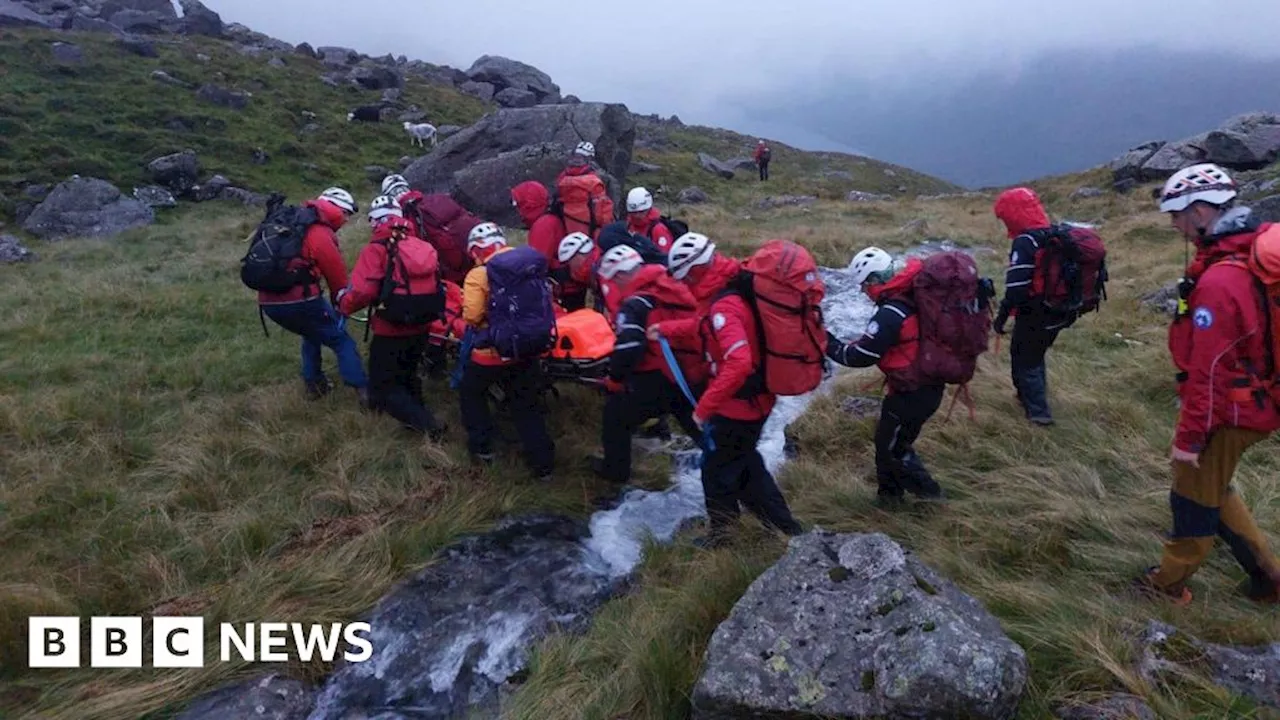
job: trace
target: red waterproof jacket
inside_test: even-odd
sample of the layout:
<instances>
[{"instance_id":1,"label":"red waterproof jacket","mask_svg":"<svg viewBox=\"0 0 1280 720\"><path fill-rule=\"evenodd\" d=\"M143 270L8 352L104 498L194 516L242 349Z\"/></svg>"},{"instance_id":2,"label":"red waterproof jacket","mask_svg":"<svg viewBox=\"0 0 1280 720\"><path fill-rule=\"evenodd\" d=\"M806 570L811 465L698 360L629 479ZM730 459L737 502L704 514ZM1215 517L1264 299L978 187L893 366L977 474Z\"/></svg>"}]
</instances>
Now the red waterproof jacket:
<instances>
[{"instance_id":1,"label":"red waterproof jacket","mask_svg":"<svg viewBox=\"0 0 1280 720\"><path fill-rule=\"evenodd\" d=\"M889 378L911 368L917 359L920 337L918 315L911 311L902 321L896 342L883 354L877 366ZM881 306L907 296L915 277L923 267L923 262L918 258L912 258L907 261L905 268L886 283L868 288L867 293L871 300Z\"/></svg>"},{"instance_id":2,"label":"red waterproof jacket","mask_svg":"<svg viewBox=\"0 0 1280 720\"><path fill-rule=\"evenodd\" d=\"M1177 448L1190 452L1203 452L1213 431L1221 427L1239 427L1267 433L1280 429L1280 414L1273 403L1256 393L1258 375L1266 370L1265 308L1245 263L1253 243L1263 228L1253 228L1234 234L1219 236L1200 248L1185 275L1196 283L1187 300L1188 314L1175 319L1169 330L1168 347L1178 373L1178 391L1181 403L1174 443Z\"/></svg>"},{"instance_id":3,"label":"red waterproof jacket","mask_svg":"<svg viewBox=\"0 0 1280 720\"><path fill-rule=\"evenodd\" d=\"M668 325L675 325L671 332L681 336L696 332L700 319L708 314L712 303L716 298L739 273L742 269L742 264L739 260L717 253L696 282L689 284L689 288L699 305L699 318L685 320L671 321ZM697 272L696 268L691 272Z\"/></svg>"},{"instance_id":4,"label":"red waterproof jacket","mask_svg":"<svg viewBox=\"0 0 1280 720\"><path fill-rule=\"evenodd\" d=\"M747 381L760 367L762 355L757 326L752 311L741 297L735 294L726 294L711 303L709 314L691 325L683 321L658 324L658 331L676 344L684 345L700 341L705 350L711 378L695 409L695 415L706 420L718 415L730 419L748 422L762 421L768 417L776 402L776 396L766 390L747 398L740 397Z\"/></svg>"},{"instance_id":5,"label":"red waterproof jacket","mask_svg":"<svg viewBox=\"0 0 1280 720\"><path fill-rule=\"evenodd\" d=\"M322 276L329 289L331 302L338 290L348 285L348 277L345 261L341 254L336 232L345 224L346 218L341 209L325 200L307 200L301 206L315 208L321 221L309 227L304 237L300 257L293 261L292 266L308 268L315 283L296 286L283 293L258 292L259 305L291 304L308 300L319 294L319 280Z\"/></svg>"},{"instance_id":6,"label":"red waterproof jacket","mask_svg":"<svg viewBox=\"0 0 1280 720\"><path fill-rule=\"evenodd\" d=\"M338 309L342 314L349 315L376 303L387 267L388 254L387 242L391 235L390 226L385 224L374 229L370 242L361 251L352 273L350 288L343 297ZM374 336L405 337L428 333L428 325L399 325L384 319L375 310L372 314L370 330ZM407 236L399 242L420 242L435 256L434 247L417 237Z\"/></svg>"},{"instance_id":7,"label":"red waterproof jacket","mask_svg":"<svg viewBox=\"0 0 1280 720\"><path fill-rule=\"evenodd\" d=\"M560 266L558 259L558 250L560 242L566 234L563 223L559 218L547 212L550 198L547 188L539 182L530 180L521 183L513 188L512 195L519 213L525 225L529 229L527 244L545 256L549 264L549 270L554 270Z\"/></svg>"},{"instance_id":8,"label":"red waterproof jacket","mask_svg":"<svg viewBox=\"0 0 1280 720\"><path fill-rule=\"evenodd\" d=\"M460 286L447 280L443 280L446 296L446 304L444 316L441 320L434 321L427 328L432 335L444 337L452 337L460 340L465 333L467 326L462 316L463 308L463 292ZM433 345L442 345L446 343L443 339L432 338L429 342Z\"/></svg>"},{"instance_id":9,"label":"red waterproof jacket","mask_svg":"<svg viewBox=\"0 0 1280 720\"><path fill-rule=\"evenodd\" d=\"M696 320L698 310L696 301L686 286L670 276L664 267L652 264L643 266L623 293L626 298L619 303L621 309L616 318L618 336L614 354L621 355L627 354L626 344L633 343L643 345L643 351L631 353L635 358L633 372L661 371L674 384L675 376L666 360L659 342L645 339L647 326L688 319ZM702 383L709 373L701 343L687 335L679 340L667 338L686 381L692 386Z\"/></svg>"},{"instance_id":10,"label":"red waterproof jacket","mask_svg":"<svg viewBox=\"0 0 1280 720\"><path fill-rule=\"evenodd\" d=\"M668 227L660 221L661 214L658 208L652 208L644 214L629 213L627 217L627 230L634 234L647 237L653 241L660 251L667 254L674 240L672 233Z\"/></svg>"}]
</instances>

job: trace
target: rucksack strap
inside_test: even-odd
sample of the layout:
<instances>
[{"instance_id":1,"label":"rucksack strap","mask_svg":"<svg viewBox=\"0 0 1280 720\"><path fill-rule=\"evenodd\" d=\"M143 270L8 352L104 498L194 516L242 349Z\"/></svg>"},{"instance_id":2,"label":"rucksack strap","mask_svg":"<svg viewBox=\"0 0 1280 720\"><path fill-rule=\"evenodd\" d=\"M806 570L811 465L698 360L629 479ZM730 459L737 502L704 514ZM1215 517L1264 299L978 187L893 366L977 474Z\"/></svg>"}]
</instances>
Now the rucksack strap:
<instances>
[{"instance_id":1,"label":"rucksack strap","mask_svg":"<svg viewBox=\"0 0 1280 720\"><path fill-rule=\"evenodd\" d=\"M970 421L976 421L976 406L972 398L968 383L957 386L953 394L952 400L947 413L943 421L945 423L949 421L957 401L963 397L963 403L969 412Z\"/></svg>"}]
</instances>

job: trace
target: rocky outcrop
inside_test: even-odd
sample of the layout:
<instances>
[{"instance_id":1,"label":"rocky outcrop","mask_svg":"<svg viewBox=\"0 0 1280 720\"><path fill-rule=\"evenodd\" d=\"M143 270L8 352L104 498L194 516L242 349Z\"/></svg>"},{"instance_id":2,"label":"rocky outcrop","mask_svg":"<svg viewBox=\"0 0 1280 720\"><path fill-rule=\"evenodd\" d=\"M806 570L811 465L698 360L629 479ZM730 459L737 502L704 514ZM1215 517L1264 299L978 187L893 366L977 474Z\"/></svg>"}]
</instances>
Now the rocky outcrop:
<instances>
[{"instance_id":1,"label":"rocky outcrop","mask_svg":"<svg viewBox=\"0 0 1280 720\"><path fill-rule=\"evenodd\" d=\"M468 81L459 85L458 89L462 92L487 102L493 99L495 92L495 88L492 84L472 81Z\"/></svg>"},{"instance_id":2,"label":"rocky outcrop","mask_svg":"<svg viewBox=\"0 0 1280 720\"><path fill-rule=\"evenodd\" d=\"M51 45L51 51L54 61L62 65L81 65L84 61L84 55L82 50L79 46L68 43L56 42Z\"/></svg>"},{"instance_id":3,"label":"rocky outcrop","mask_svg":"<svg viewBox=\"0 0 1280 720\"><path fill-rule=\"evenodd\" d=\"M1249 205L1255 215L1263 222L1280 222L1280 195L1273 195L1250 203Z\"/></svg>"},{"instance_id":4,"label":"rocky outcrop","mask_svg":"<svg viewBox=\"0 0 1280 720\"><path fill-rule=\"evenodd\" d=\"M894 199L891 195L885 194L880 194L856 190L848 192L846 200L852 202L864 202L887 201Z\"/></svg>"},{"instance_id":5,"label":"rocky outcrop","mask_svg":"<svg viewBox=\"0 0 1280 720\"><path fill-rule=\"evenodd\" d=\"M1280 708L1280 643L1254 647L1233 647L1206 643L1159 621L1151 621L1139 635L1138 644L1141 657L1139 671L1149 682L1156 683L1161 676L1175 676L1188 672L1203 674L1212 683L1231 693L1242 696L1258 704L1273 708Z\"/></svg>"},{"instance_id":6,"label":"rocky outcrop","mask_svg":"<svg viewBox=\"0 0 1280 720\"><path fill-rule=\"evenodd\" d=\"M1158 720L1157 714L1138 696L1121 694L1111 696L1099 701L1087 703L1070 703L1059 708L1054 715L1060 720Z\"/></svg>"},{"instance_id":7,"label":"rocky outcrop","mask_svg":"<svg viewBox=\"0 0 1280 720\"><path fill-rule=\"evenodd\" d=\"M153 181L178 195L182 195L190 191L197 183L202 171L201 165L196 153L189 149L182 152L163 156L151 161L146 167Z\"/></svg>"},{"instance_id":8,"label":"rocky outcrop","mask_svg":"<svg viewBox=\"0 0 1280 720\"><path fill-rule=\"evenodd\" d=\"M536 95L531 91L514 88L506 88L495 93L493 99L499 104L505 107L522 108L527 107L531 107L538 104Z\"/></svg>"},{"instance_id":9,"label":"rocky outcrop","mask_svg":"<svg viewBox=\"0 0 1280 720\"><path fill-rule=\"evenodd\" d=\"M54 26L49 16L42 16L26 6L13 0L0 0L0 27L35 27L48 28Z\"/></svg>"},{"instance_id":10,"label":"rocky outcrop","mask_svg":"<svg viewBox=\"0 0 1280 720\"><path fill-rule=\"evenodd\" d=\"M535 180L551 186L576 144L585 140L595 144L597 165L615 182L610 189L617 205L621 201L621 186L629 168L635 133L633 118L624 104L585 103L580 105L542 105L530 108L506 108L487 115L473 125L441 141L438 147L405 169L404 176L414 188L428 193L441 192L462 193L460 181L466 179L465 196L473 198L501 198L500 202L483 201L488 220L515 225L519 219L509 200L510 179ZM557 146L561 161L558 166L547 161L548 144ZM538 146L536 151L497 160L502 154ZM500 184L487 188L477 185L484 177ZM537 175L519 175L519 167ZM496 161L474 168L470 166L488 160Z\"/></svg>"},{"instance_id":11,"label":"rocky outcrop","mask_svg":"<svg viewBox=\"0 0 1280 720\"><path fill-rule=\"evenodd\" d=\"M23 246L17 237L6 234L0 234L0 264L11 264L38 261L38 255Z\"/></svg>"},{"instance_id":12,"label":"rocky outcrop","mask_svg":"<svg viewBox=\"0 0 1280 720\"><path fill-rule=\"evenodd\" d=\"M379 90L400 88L403 84L403 78L396 70L383 66L377 65L364 60L360 65L354 68L348 77L350 81L367 90Z\"/></svg>"},{"instance_id":13,"label":"rocky outcrop","mask_svg":"<svg viewBox=\"0 0 1280 720\"><path fill-rule=\"evenodd\" d=\"M231 91L213 84L204 84L196 93L196 97L203 101L226 108L237 110L241 110L248 106L249 94L242 91Z\"/></svg>"},{"instance_id":14,"label":"rocky outcrop","mask_svg":"<svg viewBox=\"0 0 1280 720\"><path fill-rule=\"evenodd\" d=\"M145 186L143 187L134 188L133 197L143 203L152 208L169 208L176 207L177 201L172 192L163 187L155 186Z\"/></svg>"},{"instance_id":15,"label":"rocky outcrop","mask_svg":"<svg viewBox=\"0 0 1280 720\"><path fill-rule=\"evenodd\" d=\"M179 715L174 720L281 720L305 720L314 705L315 691L296 680L273 674L241 683L225 686L200 698Z\"/></svg>"},{"instance_id":16,"label":"rocky outcrop","mask_svg":"<svg viewBox=\"0 0 1280 720\"><path fill-rule=\"evenodd\" d=\"M832 534L817 530L792 539L785 556L755 580L711 638L705 654L704 671L693 690L693 718L788 717L812 714L832 718L1013 718L1029 676L1025 651L1006 637L997 621L978 603L883 534Z\"/></svg>"},{"instance_id":17,"label":"rocky outcrop","mask_svg":"<svg viewBox=\"0 0 1280 720\"><path fill-rule=\"evenodd\" d=\"M183 9L183 17L181 23L181 33L189 35L197 35L213 37L221 37L224 32L224 24L219 14L211 10L198 0L180 0L180 4Z\"/></svg>"},{"instance_id":18,"label":"rocky outcrop","mask_svg":"<svg viewBox=\"0 0 1280 720\"><path fill-rule=\"evenodd\" d=\"M1141 182L1164 179L1178 170L1195 163L1212 162L1234 170L1252 170L1264 167L1280 158L1280 116L1270 113L1248 113L1229 119L1216 129L1174 142L1152 142L1131 149L1108 164L1115 182L1131 179Z\"/></svg>"},{"instance_id":19,"label":"rocky outcrop","mask_svg":"<svg viewBox=\"0 0 1280 720\"><path fill-rule=\"evenodd\" d=\"M1088 186L1083 186L1072 192L1070 196L1071 199L1089 199L1103 196L1105 192L1099 188Z\"/></svg>"},{"instance_id":20,"label":"rocky outcrop","mask_svg":"<svg viewBox=\"0 0 1280 720\"><path fill-rule=\"evenodd\" d=\"M698 152L697 157L700 166L705 170L727 180L731 180L735 175L734 169L729 165L704 152Z\"/></svg>"},{"instance_id":21,"label":"rocky outcrop","mask_svg":"<svg viewBox=\"0 0 1280 720\"><path fill-rule=\"evenodd\" d=\"M511 188L527 179L538 179L544 182L555 178L565 165L566 146L555 143L542 143L521 148L470 164L456 173L452 193L456 199L481 217L495 219L505 224L516 224L518 217L511 207ZM601 170L600 176L607 186L617 186L617 180Z\"/></svg>"},{"instance_id":22,"label":"rocky outcrop","mask_svg":"<svg viewBox=\"0 0 1280 720\"><path fill-rule=\"evenodd\" d=\"M676 201L681 204L702 204L710 201L709 196L697 186L693 186L683 189L677 194Z\"/></svg>"},{"instance_id":23,"label":"rocky outcrop","mask_svg":"<svg viewBox=\"0 0 1280 720\"><path fill-rule=\"evenodd\" d=\"M126 230L151 224L155 218L151 208L136 199L124 197L119 189L104 180L92 178L75 178L58 185L35 209L23 224L24 231L48 241L69 238L110 237Z\"/></svg>"},{"instance_id":24,"label":"rocky outcrop","mask_svg":"<svg viewBox=\"0 0 1280 720\"><path fill-rule=\"evenodd\" d=\"M547 74L530 65L500 56L483 55L476 60L466 74L472 81L490 84L494 89L496 98L500 103L504 102L498 96L502 91L511 90L527 92L531 94L536 104L557 104L561 101L560 89Z\"/></svg>"}]
</instances>

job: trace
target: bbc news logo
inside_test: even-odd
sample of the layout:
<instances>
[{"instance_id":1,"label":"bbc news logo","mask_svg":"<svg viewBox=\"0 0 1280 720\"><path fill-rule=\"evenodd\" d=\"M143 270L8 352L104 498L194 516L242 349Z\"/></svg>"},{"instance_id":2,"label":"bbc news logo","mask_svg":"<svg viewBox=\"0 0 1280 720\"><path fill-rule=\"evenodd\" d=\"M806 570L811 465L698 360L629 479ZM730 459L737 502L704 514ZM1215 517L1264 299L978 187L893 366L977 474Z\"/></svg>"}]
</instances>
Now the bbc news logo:
<instances>
[{"instance_id":1,"label":"bbc news logo","mask_svg":"<svg viewBox=\"0 0 1280 720\"><path fill-rule=\"evenodd\" d=\"M343 640L347 647L340 655L348 662L365 662L371 657L374 648L367 637L371 632L370 624L361 622L346 624L265 623L219 624L219 655L221 662L232 662L234 658L250 662L286 662L291 658L285 650L291 644L301 662L307 662L316 657L325 662L334 662ZM89 668L143 668L144 629L142 617L91 617L89 639ZM155 617L151 619L151 666L158 668L192 668L205 666L205 625L203 617ZM34 668L81 668L81 618L72 616L38 616L29 618L29 667Z\"/></svg>"}]
</instances>

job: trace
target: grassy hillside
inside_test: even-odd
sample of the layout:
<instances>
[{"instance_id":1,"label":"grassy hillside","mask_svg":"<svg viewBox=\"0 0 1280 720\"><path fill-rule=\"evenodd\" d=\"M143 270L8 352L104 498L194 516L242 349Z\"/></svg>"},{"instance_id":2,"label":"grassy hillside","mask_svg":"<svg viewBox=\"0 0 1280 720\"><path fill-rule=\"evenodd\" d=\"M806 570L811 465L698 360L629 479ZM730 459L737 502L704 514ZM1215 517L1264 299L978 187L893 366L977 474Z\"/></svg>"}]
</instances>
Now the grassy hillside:
<instances>
[{"instance_id":1,"label":"grassy hillside","mask_svg":"<svg viewBox=\"0 0 1280 720\"><path fill-rule=\"evenodd\" d=\"M320 61L293 54L283 57L287 67L270 67L270 52L254 57L241 53L235 45L208 38L153 38L159 58L144 58L121 47L109 36L87 33L61 33L0 28L0 80L5 92L0 107L0 193L12 196L28 183L58 183L73 174L106 178L128 192L132 184L149 184L145 164L156 157L190 148L198 152L207 176L220 172L238 185L261 191L312 192L330 184L342 184L364 196L373 189L362 168L372 164L395 168L400 157L417 153L398 122L348 123L345 115L352 107L377 101L382 93L349 85L336 89L319 80L325 69ZM408 77L402 94L404 105L417 104L435 125L471 123L486 111L485 103L457 91ZM198 100L194 90L163 83L150 77L158 69L197 88L207 82L253 94L241 112ZM84 64L64 67L53 61L52 42L73 42L83 50ZM255 164L253 152L261 147L271 158L266 164ZM303 131L313 121L319 130ZM302 113L316 113L315 121Z\"/></svg>"},{"instance_id":2,"label":"grassy hillside","mask_svg":"<svg viewBox=\"0 0 1280 720\"><path fill-rule=\"evenodd\" d=\"M262 337L252 296L238 285L233 269L252 218L230 208L183 209L173 224L134 231L115 241L36 244L42 263L0 268L0 547L0 717L83 719L168 718L194 695L264 668L220 663L198 670L26 671L23 620L32 614L203 614L214 622L270 619L324 621L353 618L459 534L486 528L504 514L543 509L587 516L606 487L588 474L584 458L597 444L600 397L572 387L550 406L549 421L560 446L557 479L549 490L527 479L513 445L488 473L467 467L454 396L443 383L429 388L429 401L454 427L443 446L410 440L390 420L361 414L349 390L312 404L302 398L295 339L277 330ZM1041 186L1053 215L1100 221L1112 252L1111 300L1065 336L1050 355L1051 398L1060 425L1048 431L1023 423L1010 387L1006 352L986 356L974 388L980 414L930 422L917 448L953 499L943 508L888 514L873 506L871 420L855 420L839 410L839 400L879 378L874 371L847 372L831 399L819 400L795 427L801 455L779 477L799 519L838 531L885 531L985 603L1032 658L1032 678L1020 718L1042 718L1061 700L1100 691L1127 690L1145 696L1165 719L1253 717L1246 703L1193 681L1149 687L1133 673L1126 631L1156 616L1213 642L1247 643L1280 639L1275 617L1232 592L1241 575L1225 552L1218 552L1194 583L1195 604L1180 610L1133 600L1124 593L1128 579L1159 558L1161 532L1167 531L1168 444L1174 413L1171 372L1163 347L1164 318L1139 308L1136 297L1178 275L1183 247L1144 193L1069 201L1074 186L1102 181L1100 175L1057 179ZM586 636L552 638L539 647L510 717L684 718L706 641L746 586L785 550L748 518L738 547L708 554L682 542L649 555L634 593L605 607ZM842 265L866 243L904 250L921 238L900 228L915 220L972 246L1003 248L1005 238L984 197L854 204L831 201L757 214L713 205L690 209L690 221L739 254L774 234L796 237L829 265ZM1280 456L1273 441L1249 454L1237 484L1264 529L1280 521ZM638 455L638 481L651 488L666 485L666 462ZM344 252L351 262L367 232L362 223L343 230ZM283 671L314 680L327 668L292 662ZM1003 249L979 255L984 270L999 278Z\"/></svg>"}]
</instances>

